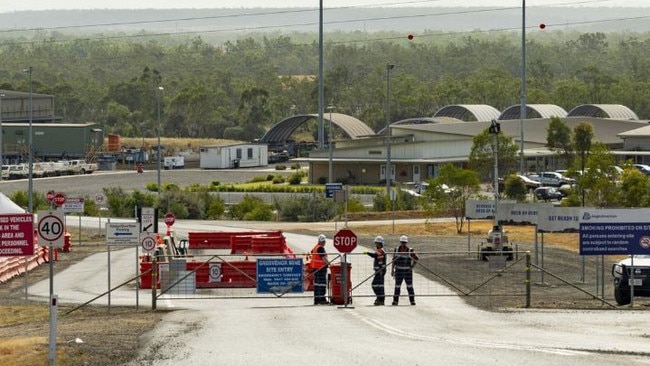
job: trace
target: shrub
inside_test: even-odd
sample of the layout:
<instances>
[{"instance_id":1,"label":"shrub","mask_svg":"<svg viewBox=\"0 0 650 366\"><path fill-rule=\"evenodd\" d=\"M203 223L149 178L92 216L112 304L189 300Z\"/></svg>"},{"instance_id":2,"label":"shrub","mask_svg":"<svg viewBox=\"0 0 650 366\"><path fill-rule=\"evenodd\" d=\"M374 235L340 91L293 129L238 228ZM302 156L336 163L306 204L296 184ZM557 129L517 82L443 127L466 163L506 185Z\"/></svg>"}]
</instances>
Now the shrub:
<instances>
[{"instance_id":1,"label":"shrub","mask_svg":"<svg viewBox=\"0 0 650 366\"><path fill-rule=\"evenodd\" d=\"M273 184L281 184L285 182L285 178L281 175L277 174L279 175L275 175L272 181Z\"/></svg>"},{"instance_id":2,"label":"shrub","mask_svg":"<svg viewBox=\"0 0 650 366\"><path fill-rule=\"evenodd\" d=\"M279 165L275 165L275 170L285 170L288 168L284 165L278 164Z\"/></svg>"},{"instance_id":3,"label":"shrub","mask_svg":"<svg viewBox=\"0 0 650 366\"><path fill-rule=\"evenodd\" d=\"M276 201L275 207L279 210L280 221L295 222L328 221L332 218L335 211L335 203L330 199L328 199L319 194L315 194L307 197L303 196L298 197L294 196Z\"/></svg>"},{"instance_id":4,"label":"shrub","mask_svg":"<svg viewBox=\"0 0 650 366\"><path fill-rule=\"evenodd\" d=\"M273 213L271 205L264 202L261 198L249 195L245 195L240 203L231 206L229 214L232 219L241 220L270 221L273 219Z\"/></svg>"},{"instance_id":5,"label":"shrub","mask_svg":"<svg viewBox=\"0 0 650 366\"><path fill-rule=\"evenodd\" d=\"M303 175L299 172L297 172L292 174L288 177L288 181L290 185L298 185L301 183Z\"/></svg>"},{"instance_id":6,"label":"shrub","mask_svg":"<svg viewBox=\"0 0 650 366\"><path fill-rule=\"evenodd\" d=\"M299 163L294 163L291 165L291 169L293 170L297 170L301 169L301 167Z\"/></svg>"},{"instance_id":7,"label":"shrub","mask_svg":"<svg viewBox=\"0 0 650 366\"><path fill-rule=\"evenodd\" d=\"M249 183L253 183L262 182L269 180L268 177L260 176L254 176L249 182Z\"/></svg>"}]
</instances>

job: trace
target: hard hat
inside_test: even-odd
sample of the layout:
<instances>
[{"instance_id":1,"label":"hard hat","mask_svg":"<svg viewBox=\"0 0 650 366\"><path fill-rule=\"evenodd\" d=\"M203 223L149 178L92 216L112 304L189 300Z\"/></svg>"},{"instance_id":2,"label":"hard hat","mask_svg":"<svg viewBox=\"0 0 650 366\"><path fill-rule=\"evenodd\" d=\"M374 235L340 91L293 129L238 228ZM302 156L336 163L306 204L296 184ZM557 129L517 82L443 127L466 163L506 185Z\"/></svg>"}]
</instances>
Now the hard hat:
<instances>
[{"instance_id":1,"label":"hard hat","mask_svg":"<svg viewBox=\"0 0 650 366\"><path fill-rule=\"evenodd\" d=\"M320 234L318 237L318 241L319 243L323 243L326 242L326 236L324 234Z\"/></svg>"},{"instance_id":2,"label":"hard hat","mask_svg":"<svg viewBox=\"0 0 650 366\"><path fill-rule=\"evenodd\" d=\"M401 243L407 243L408 241L408 237L405 235L400 236L400 239L399 239Z\"/></svg>"},{"instance_id":3,"label":"hard hat","mask_svg":"<svg viewBox=\"0 0 650 366\"><path fill-rule=\"evenodd\" d=\"M383 246L384 242L384 238L381 236L377 236L374 240L374 242L375 244Z\"/></svg>"}]
</instances>

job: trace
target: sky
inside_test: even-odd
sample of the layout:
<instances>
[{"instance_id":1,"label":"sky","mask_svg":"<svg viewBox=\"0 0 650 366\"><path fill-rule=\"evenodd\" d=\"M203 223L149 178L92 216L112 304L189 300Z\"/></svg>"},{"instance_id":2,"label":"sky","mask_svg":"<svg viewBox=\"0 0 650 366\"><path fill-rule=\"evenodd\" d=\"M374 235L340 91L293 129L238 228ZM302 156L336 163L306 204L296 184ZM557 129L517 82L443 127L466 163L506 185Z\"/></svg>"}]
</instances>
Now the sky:
<instances>
[{"instance_id":1,"label":"sky","mask_svg":"<svg viewBox=\"0 0 650 366\"><path fill-rule=\"evenodd\" d=\"M185 0L181 1L177 0L86 0L22 0L18 1L2 0L0 4L0 13L31 10L74 9L147 9L200 8L230 8L279 7L319 7L320 0ZM507 7L521 6L523 1L526 1L526 6L555 5L578 6L629 7L650 7L650 1L645 0L461 0L344 0L322 0L324 8L340 7L387 6L403 7L408 6L458 6L460 2L464 6L503 6Z\"/></svg>"}]
</instances>

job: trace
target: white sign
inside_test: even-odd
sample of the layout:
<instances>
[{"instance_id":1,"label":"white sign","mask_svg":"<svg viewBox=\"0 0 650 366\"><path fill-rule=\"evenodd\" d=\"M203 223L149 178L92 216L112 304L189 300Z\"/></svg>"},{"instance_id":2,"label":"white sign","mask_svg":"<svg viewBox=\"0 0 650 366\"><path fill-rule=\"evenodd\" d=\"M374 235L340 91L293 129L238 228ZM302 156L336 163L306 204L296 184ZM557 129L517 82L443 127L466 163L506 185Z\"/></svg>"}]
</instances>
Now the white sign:
<instances>
[{"instance_id":1,"label":"white sign","mask_svg":"<svg viewBox=\"0 0 650 366\"><path fill-rule=\"evenodd\" d=\"M103 193L99 193L94 196L94 200L95 204L100 205L100 206L106 204L106 197Z\"/></svg>"},{"instance_id":2,"label":"white sign","mask_svg":"<svg viewBox=\"0 0 650 366\"><path fill-rule=\"evenodd\" d=\"M221 282L221 263L210 263L209 266L209 282L212 283L217 282Z\"/></svg>"},{"instance_id":3,"label":"white sign","mask_svg":"<svg viewBox=\"0 0 650 366\"><path fill-rule=\"evenodd\" d=\"M143 252L148 253L149 253L153 252L156 247L157 243L155 234L146 234L148 235L143 235L141 238L141 245Z\"/></svg>"},{"instance_id":4,"label":"white sign","mask_svg":"<svg viewBox=\"0 0 650 366\"><path fill-rule=\"evenodd\" d=\"M108 223L106 226L106 241L107 245L128 245L135 246L140 245L139 234L139 225L136 223Z\"/></svg>"},{"instance_id":5,"label":"white sign","mask_svg":"<svg viewBox=\"0 0 650 366\"><path fill-rule=\"evenodd\" d=\"M83 213L84 211L84 198L81 197L73 198L68 197L62 206L63 212L66 213Z\"/></svg>"},{"instance_id":6,"label":"white sign","mask_svg":"<svg viewBox=\"0 0 650 366\"><path fill-rule=\"evenodd\" d=\"M155 209L150 207L143 207L141 213L141 232L146 233L153 233L155 228L154 223L156 219L155 214Z\"/></svg>"},{"instance_id":7,"label":"white sign","mask_svg":"<svg viewBox=\"0 0 650 366\"><path fill-rule=\"evenodd\" d=\"M579 230L579 223L581 207L544 207L538 211L538 230L542 232L575 232Z\"/></svg>"},{"instance_id":8,"label":"white sign","mask_svg":"<svg viewBox=\"0 0 650 366\"><path fill-rule=\"evenodd\" d=\"M64 244L64 232L65 234L64 216L63 212L57 210L55 211L39 211L38 216L39 220L38 225L38 233L39 243L42 245L50 245L61 248Z\"/></svg>"}]
</instances>

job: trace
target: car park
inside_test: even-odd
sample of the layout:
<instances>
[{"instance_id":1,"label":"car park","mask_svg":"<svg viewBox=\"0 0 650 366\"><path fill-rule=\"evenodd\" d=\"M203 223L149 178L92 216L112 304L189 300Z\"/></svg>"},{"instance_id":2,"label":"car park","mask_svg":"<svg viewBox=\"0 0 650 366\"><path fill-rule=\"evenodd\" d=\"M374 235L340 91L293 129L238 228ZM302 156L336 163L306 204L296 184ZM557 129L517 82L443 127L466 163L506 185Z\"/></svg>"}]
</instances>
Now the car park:
<instances>
[{"instance_id":1,"label":"car park","mask_svg":"<svg viewBox=\"0 0 650 366\"><path fill-rule=\"evenodd\" d=\"M549 201L554 200L561 200L564 196L557 188L553 187L539 187L534 190L534 196L539 200Z\"/></svg>"},{"instance_id":2,"label":"car park","mask_svg":"<svg viewBox=\"0 0 650 366\"><path fill-rule=\"evenodd\" d=\"M629 257L620 261L612 266L612 274L614 278L614 297L618 305L625 305L630 303L632 299L632 287L634 290L634 296L645 297L650 297L650 255L635 255L634 258Z\"/></svg>"}]
</instances>

